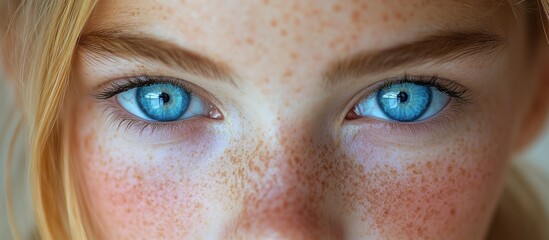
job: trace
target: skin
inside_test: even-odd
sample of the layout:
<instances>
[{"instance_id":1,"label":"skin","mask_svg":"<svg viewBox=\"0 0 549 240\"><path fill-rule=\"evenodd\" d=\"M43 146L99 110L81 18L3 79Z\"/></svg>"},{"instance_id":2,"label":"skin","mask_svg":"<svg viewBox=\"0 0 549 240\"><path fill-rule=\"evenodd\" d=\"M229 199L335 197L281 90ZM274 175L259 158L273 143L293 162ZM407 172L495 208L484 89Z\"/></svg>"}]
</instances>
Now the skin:
<instances>
[{"instance_id":1,"label":"skin","mask_svg":"<svg viewBox=\"0 0 549 240\"><path fill-rule=\"evenodd\" d=\"M532 56L527 49L534 46L527 36L523 19L515 19L509 6L503 1L400 0L366 1L224 1L221 8L219 1L187 1L114 0L100 2L87 28L92 30L110 26L129 26L130 31L159 37L223 63L238 75L234 85L205 79L158 63L121 60L114 65L105 58L89 62L85 53L79 54L75 68L75 86L70 94L74 158L84 186L84 202L89 205L91 219L102 239L482 239L486 234L497 203L511 155L526 137L522 135L536 100L536 87L547 73L540 71L548 68L545 49ZM200 117L173 123L179 127L142 131L112 122L104 103L89 96L97 86L121 77L144 74L170 76L191 82L208 93L200 97L212 101L223 115L222 121ZM464 28L491 31L504 37L506 47L495 57L480 62L474 57L441 62L435 60L363 76L327 87L321 75L331 62L361 51L376 51L416 39L439 29L456 30ZM344 117L358 100L371 94L362 90L387 78L400 76L404 73L429 76L436 75L456 82L468 89L472 101L466 105L452 101L453 111L447 107L432 119L413 125L388 125L387 121L365 118L350 121Z\"/></svg>"}]
</instances>

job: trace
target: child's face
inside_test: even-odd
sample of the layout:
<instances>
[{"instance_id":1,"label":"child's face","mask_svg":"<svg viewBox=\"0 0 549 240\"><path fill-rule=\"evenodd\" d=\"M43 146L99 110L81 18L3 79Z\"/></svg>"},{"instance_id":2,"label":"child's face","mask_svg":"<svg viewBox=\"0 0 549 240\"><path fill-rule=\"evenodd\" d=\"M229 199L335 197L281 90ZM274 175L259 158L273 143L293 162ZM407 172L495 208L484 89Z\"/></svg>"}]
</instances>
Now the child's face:
<instances>
[{"instance_id":1,"label":"child's face","mask_svg":"<svg viewBox=\"0 0 549 240\"><path fill-rule=\"evenodd\" d=\"M400 0L312 1L273 1L113 0L100 3L87 28L75 71L76 88L72 92L75 160L84 183L84 193L94 222L101 226L106 238L117 239L247 238L252 239L401 239L479 239L486 233L527 106L539 70L528 50L534 46L527 40L525 16L519 14L518 22L506 1ZM144 75L153 76L162 84L147 84L104 100L97 100L90 95L111 96L114 82L119 86L153 79L123 80ZM132 50L123 54L115 45ZM177 83L187 84L185 91Z\"/></svg>"}]
</instances>

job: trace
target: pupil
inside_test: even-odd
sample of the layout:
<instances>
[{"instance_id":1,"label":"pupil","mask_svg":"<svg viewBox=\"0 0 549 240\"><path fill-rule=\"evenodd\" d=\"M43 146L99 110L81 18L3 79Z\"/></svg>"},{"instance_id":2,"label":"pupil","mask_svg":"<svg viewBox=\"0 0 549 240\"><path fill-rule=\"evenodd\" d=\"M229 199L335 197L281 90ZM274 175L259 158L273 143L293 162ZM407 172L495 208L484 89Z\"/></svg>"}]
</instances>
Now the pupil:
<instances>
[{"instance_id":1,"label":"pupil","mask_svg":"<svg viewBox=\"0 0 549 240\"><path fill-rule=\"evenodd\" d=\"M168 103L170 100L170 95L166 93L165 94L164 92L160 94L159 97L162 101L164 103Z\"/></svg>"},{"instance_id":2,"label":"pupil","mask_svg":"<svg viewBox=\"0 0 549 240\"><path fill-rule=\"evenodd\" d=\"M408 94L405 92L399 92L397 95L397 99L399 103L403 103L407 101L408 99Z\"/></svg>"}]
</instances>

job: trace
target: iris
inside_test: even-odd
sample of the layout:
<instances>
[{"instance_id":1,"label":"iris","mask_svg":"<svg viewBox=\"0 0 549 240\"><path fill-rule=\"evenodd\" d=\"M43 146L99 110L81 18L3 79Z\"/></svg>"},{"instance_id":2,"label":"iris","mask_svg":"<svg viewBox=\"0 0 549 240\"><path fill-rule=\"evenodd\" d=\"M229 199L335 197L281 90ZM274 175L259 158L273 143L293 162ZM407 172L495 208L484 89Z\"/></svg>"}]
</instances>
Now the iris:
<instances>
[{"instance_id":1,"label":"iris","mask_svg":"<svg viewBox=\"0 0 549 240\"><path fill-rule=\"evenodd\" d=\"M433 95L431 87L412 83L402 83L389 86L380 90L377 96L377 102L384 113L390 118L396 121L405 122L410 122L419 119L429 108Z\"/></svg>"},{"instance_id":2,"label":"iris","mask_svg":"<svg viewBox=\"0 0 549 240\"><path fill-rule=\"evenodd\" d=\"M445 108L451 100L451 96L442 90L443 87L429 83L400 82L393 83L379 89L364 99L354 107L353 111L359 117L368 117L399 122L416 122L428 119L434 116Z\"/></svg>"},{"instance_id":3,"label":"iris","mask_svg":"<svg viewBox=\"0 0 549 240\"><path fill-rule=\"evenodd\" d=\"M137 88L135 94L136 101L139 107L145 115L153 120L163 122L173 121L177 120L185 113L189 106L190 100L190 94L185 89L169 84L153 84L155 85L146 86Z\"/></svg>"}]
</instances>

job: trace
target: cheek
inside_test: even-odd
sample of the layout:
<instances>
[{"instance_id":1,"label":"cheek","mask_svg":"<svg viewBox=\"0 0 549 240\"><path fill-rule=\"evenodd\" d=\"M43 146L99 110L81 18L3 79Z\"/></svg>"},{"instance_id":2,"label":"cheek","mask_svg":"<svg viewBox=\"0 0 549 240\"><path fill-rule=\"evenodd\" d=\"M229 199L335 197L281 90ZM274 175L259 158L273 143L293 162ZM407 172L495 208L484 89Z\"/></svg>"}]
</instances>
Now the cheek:
<instances>
[{"instance_id":1,"label":"cheek","mask_svg":"<svg viewBox=\"0 0 549 240\"><path fill-rule=\"evenodd\" d=\"M490 134L478 135L467 132L471 135L463 139L464 134L440 141L436 146L418 146L419 151L414 151L410 148L400 146L395 149L378 147L376 143L364 144L371 147L359 147L351 151L350 158L358 164L350 175L347 185L350 191L345 201L355 209L356 218L375 227L380 235L392 239L407 237L421 239L431 236L445 236L451 239L468 239L473 236L482 237L487 228L500 191L509 153L500 149L509 149L502 143L494 142L493 138L486 138Z\"/></svg>"},{"instance_id":2,"label":"cheek","mask_svg":"<svg viewBox=\"0 0 549 240\"><path fill-rule=\"evenodd\" d=\"M99 110L91 108L89 112L81 111L75 125L77 128L74 154L85 186L84 192L86 203L91 206L93 222L100 225L107 237L119 239L155 238L180 239L198 230L204 223L205 213L203 199L208 196L206 179L199 177L204 165L208 163L209 157L202 154L212 143L202 139L192 141L193 147L182 144L153 144L137 147L135 143L124 141L121 135L130 136L131 132L109 128ZM199 130L206 135L206 130Z\"/></svg>"},{"instance_id":3,"label":"cheek","mask_svg":"<svg viewBox=\"0 0 549 240\"><path fill-rule=\"evenodd\" d=\"M381 230L381 234L394 234L398 235L423 237L462 234L462 237L481 235L498 192L502 169L498 166L492 167L485 166L482 158L472 158L471 161L477 161L479 164L456 164L456 162L466 160L443 156L435 159L426 159L426 164L406 164L405 172L402 177L391 177L389 173L398 171L391 167L379 168L373 176L379 176L379 178L370 180L380 187L379 191L373 193L369 192L371 202L375 207L371 209L377 226Z\"/></svg>"}]
</instances>

